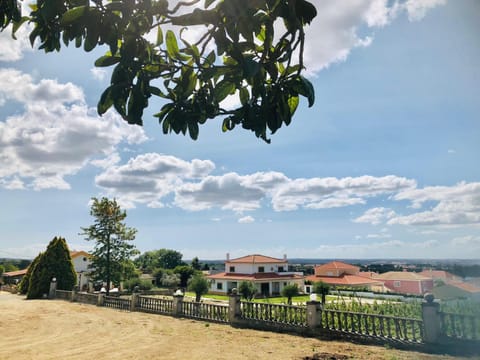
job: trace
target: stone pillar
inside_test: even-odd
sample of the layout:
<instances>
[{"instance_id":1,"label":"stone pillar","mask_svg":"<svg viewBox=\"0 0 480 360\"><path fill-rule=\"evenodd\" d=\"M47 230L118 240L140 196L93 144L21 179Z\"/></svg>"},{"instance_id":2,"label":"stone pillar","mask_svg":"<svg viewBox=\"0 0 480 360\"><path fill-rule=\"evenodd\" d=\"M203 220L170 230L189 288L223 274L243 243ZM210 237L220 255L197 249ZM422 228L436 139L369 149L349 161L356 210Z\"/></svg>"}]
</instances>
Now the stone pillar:
<instances>
[{"instance_id":1,"label":"stone pillar","mask_svg":"<svg viewBox=\"0 0 480 360\"><path fill-rule=\"evenodd\" d=\"M131 304L130 311L135 311L136 306L137 308L138 298L138 294L134 293L132 293L131 300Z\"/></svg>"},{"instance_id":2,"label":"stone pillar","mask_svg":"<svg viewBox=\"0 0 480 360\"><path fill-rule=\"evenodd\" d=\"M76 296L78 291L78 287L76 286L74 287L73 288L71 294L71 301L74 302L76 301Z\"/></svg>"},{"instance_id":3,"label":"stone pillar","mask_svg":"<svg viewBox=\"0 0 480 360\"><path fill-rule=\"evenodd\" d=\"M105 294L101 293L98 294L97 302L97 306L103 306L104 304L105 298Z\"/></svg>"},{"instance_id":4,"label":"stone pillar","mask_svg":"<svg viewBox=\"0 0 480 360\"><path fill-rule=\"evenodd\" d=\"M52 278L50 285L48 298L50 299L54 299L56 296L56 292L57 284L55 276L54 278Z\"/></svg>"},{"instance_id":5,"label":"stone pillar","mask_svg":"<svg viewBox=\"0 0 480 360\"><path fill-rule=\"evenodd\" d=\"M237 294L237 289L235 288L231 290L231 294L229 296L229 321L230 323L234 323L239 319L241 318L241 310L240 295Z\"/></svg>"},{"instance_id":6,"label":"stone pillar","mask_svg":"<svg viewBox=\"0 0 480 360\"><path fill-rule=\"evenodd\" d=\"M422 316L424 327L424 339L425 343L435 343L439 342L441 330L440 322L439 307L439 303L434 302L434 298L433 294L426 293L424 297L424 301L422 303Z\"/></svg>"},{"instance_id":7,"label":"stone pillar","mask_svg":"<svg viewBox=\"0 0 480 360\"><path fill-rule=\"evenodd\" d=\"M184 297L184 295L182 294L174 294L173 297L173 315L176 316L181 316L182 312L182 305Z\"/></svg>"},{"instance_id":8,"label":"stone pillar","mask_svg":"<svg viewBox=\"0 0 480 360\"><path fill-rule=\"evenodd\" d=\"M322 319L322 307L320 302L316 301L309 301L306 303L307 307L307 327L312 330L321 327Z\"/></svg>"}]
</instances>

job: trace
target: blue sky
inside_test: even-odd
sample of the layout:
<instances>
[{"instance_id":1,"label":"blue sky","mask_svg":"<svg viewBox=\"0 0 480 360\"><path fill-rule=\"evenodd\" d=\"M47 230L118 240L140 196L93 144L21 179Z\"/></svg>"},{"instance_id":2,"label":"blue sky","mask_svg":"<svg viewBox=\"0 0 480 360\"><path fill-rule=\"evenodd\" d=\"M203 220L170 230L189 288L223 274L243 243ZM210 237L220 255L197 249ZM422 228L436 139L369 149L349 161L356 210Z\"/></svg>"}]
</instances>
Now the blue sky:
<instances>
[{"instance_id":1,"label":"blue sky","mask_svg":"<svg viewBox=\"0 0 480 360\"><path fill-rule=\"evenodd\" d=\"M360 0L351 1L313 0L319 14L307 32L306 58L308 76L315 86L316 102L310 109L303 100L291 125L278 130L269 145L240 129L224 135L219 119L203 126L196 142L182 136L164 135L152 115L161 107L161 102L152 102L142 128L125 125L114 112L99 118L94 110L100 94L109 82L109 73L92 67L95 59L103 54L104 48L88 53L69 47L56 55L32 50L19 31L19 41L13 42L7 33L0 34L0 195L0 257L34 257L55 235L65 236L72 250L89 250L93 246L80 235L80 227L90 225L89 204L90 197L113 196L127 209L127 224L138 229L136 244L141 251L170 247L184 253L184 258L223 259L227 251L233 257L254 253L280 257L329 258L480 258L480 171L478 164L480 149L480 3L475 0L410 0L406 1Z\"/></svg>"}]
</instances>

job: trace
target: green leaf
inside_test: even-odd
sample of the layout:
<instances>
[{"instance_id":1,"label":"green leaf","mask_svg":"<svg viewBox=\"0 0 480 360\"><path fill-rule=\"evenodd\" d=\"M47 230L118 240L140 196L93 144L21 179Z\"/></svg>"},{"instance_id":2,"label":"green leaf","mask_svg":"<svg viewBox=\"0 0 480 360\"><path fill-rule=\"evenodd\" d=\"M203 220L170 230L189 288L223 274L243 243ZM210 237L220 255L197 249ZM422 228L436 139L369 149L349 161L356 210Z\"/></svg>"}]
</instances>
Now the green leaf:
<instances>
[{"instance_id":1,"label":"green leaf","mask_svg":"<svg viewBox=\"0 0 480 360\"><path fill-rule=\"evenodd\" d=\"M197 140L199 132L199 127L196 121L189 121L188 124L188 128L190 136L193 140Z\"/></svg>"},{"instance_id":2,"label":"green leaf","mask_svg":"<svg viewBox=\"0 0 480 360\"><path fill-rule=\"evenodd\" d=\"M110 66L119 62L121 58L117 56L112 56L104 55L97 59L94 64L98 67L106 67Z\"/></svg>"},{"instance_id":3,"label":"green leaf","mask_svg":"<svg viewBox=\"0 0 480 360\"><path fill-rule=\"evenodd\" d=\"M297 96L290 96L288 99L288 104L290 111L290 115L293 116L299 104L299 97Z\"/></svg>"},{"instance_id":4,"label":"green leaf","mask_svg":"<svg viewBox=\"0 0 480 360\"><path fill-rule=\"evenodd\" d=\"M246 58L244 62L243 69L244 73L244 77L247 78L253 77L258 74L261 68L260 64L254 60L250 58Z\"/></svg>"},{"instance_id":5,"label":"green leaf","mask_svg":"<svg viewBox=\"0 0 480 360\"><path fill-rule=\"evenodd\" d=\"M221 80L217 85L214 90L214 95L215 99L218 103L225 99L227 96L235 91L235 85L229 81L227 80Z\"/></svg>"},{"instance_id":6,"label":"green leaf","mask_svg":"<svg viewBox=\"0 0 480 360\"><path fill-rule=\"evenodd\" d=\"M65 12L61 18L60 23L60 24L64 26L65 25L72 24L73 23L81 17L88 12L89 7L88 5L84 5L82 6L76 7L69 10Z\"/></svg>"},{"instance_id":7,"label":"green leaf","mask_svg":"<svg viewBox=\"0 0 480 360\"><path fill-rule=\"evenodd\" d=\"M204 8L208 8L215 0L205 0Z\"/></svg>"},{"instance_id":8,"label":"green leaf","mask_svg":"<svg viewBox=\"0 0 480 360\"><path fill-rule=\"evenodd\" d=\"M20 21L16 22L13 23L12 30L12 38L16 40L18 39L15 36L16 31L18 30L23 23L29 20L29 19L30 18L25 16L21 18Z\"/></svg>"},{"instance_id":9,"label":"green leaf","mask_svg":"<svg viewBox=\"0 0 480 360\"><path fill-rule=\"evenodd\" d=\"M166 42L167 52L170 58L173 59L180 60L184 60L184 61L189 59L189 57L182 54L180 52L176 38L174 32L170 30L168 30L166 34Z\"/></svg>"},{"instance_id":10,"label":"green leaf","mask_svg":"<svg viewBox=\"0 0 480 360\"><path fill-rule=\"evenodd\" d=\"M306 91L306 93L304 94L307 98L308 99L309 107L313 106L315 99L315 93L314 88L312 84L309 80L302 76L300 76L300 78L303 84Z\"/></svg>"},{"instance_id":11,"label":"green leaf","mask_svg":"<svg viewBox=\"0 0 480 360\"><path fill-rule=\"evenodd\" d=\"M157 33L156 46L158 46L162 44L163 44L164 41L163 36L163 32L160 26L158 26L157 29Z\"/></svg>"},{"instance_id":12,"label":"green leaf","mask_svg":"<svg viewBox=\"0 0 480 360\"><path fill-rule=\"evenodd\" d=\"M242 105L246 105L248 102L250 98L248 89L244 87L240 89L240 100Z\"/></svg>"},{"instance_id":13,"label":"green leaf","mask_svg":"<svg viewBox=\"0 0 480 360\"><path fill-rule=\"evenodd\" d=\"M113 104L112 90L113 86L110 86L103 92L99 101L97 105L97 111L99 115L103 115Z\"/></svg>"}]
</instances>

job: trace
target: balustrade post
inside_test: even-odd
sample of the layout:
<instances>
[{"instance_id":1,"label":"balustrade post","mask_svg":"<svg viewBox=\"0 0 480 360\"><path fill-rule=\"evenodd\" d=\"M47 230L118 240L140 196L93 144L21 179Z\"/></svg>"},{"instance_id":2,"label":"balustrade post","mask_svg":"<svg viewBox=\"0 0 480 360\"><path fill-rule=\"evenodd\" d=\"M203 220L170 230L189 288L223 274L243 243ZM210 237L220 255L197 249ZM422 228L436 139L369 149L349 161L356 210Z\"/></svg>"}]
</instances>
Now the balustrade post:
<instances>
[{"instance_id":1,"label":"balustrade post","mask_svg":"<svg viewBox=\"0 0 480 360\"><path fill-rule=\"evenodd\" d=\"M76 286L74 286L71 292L71 301L74 302L76 301L77 297L78 287Z\"/></svg>"},{"instance_id":2,"label":"balustrade post","mask_svg":"<svg viewBox=\"0 0 480 360\"><path fill-rule=\"evenodd\" d=\"M441 330L439 308L439 303L434 302L434 298L433 294L426 293L424 297L424 301L422 303L422 316L424 328L423 340L427 343L438 343L440 338Z\"/></svg>"},{"instance_id":3,"label":"balustrade post","mask_svg":"<svg viewBox=\"0 0 480 360\"><path fill-rule=\"evenodd\" d=\"M54 299L56 297L56 293L57 285L56 279L54 276L51 281L49 290L49 294L48 298L50 299Z\"/></svg>"},{"instance_id":4,"label":"balustrade post","mask_svg":"<svg viewBox=\"0 0 480 360\"><path fill-rule=\"evenodd\" d=\"M138 300L138 294L134 293L132 293L130 307L130 311L133 312L137 306Z\"/></svg>"},{"instance_id":5,"label":"balustrade post","mask_svg":"<svg viewBox=\"0 0 480 360\"><path fill-rule=\"evenodd\" d=\"M229 322L233 324L234 323L239 319L241 318L241 309L240 296L237 292L237 288L235 288L231 290L231 294L229 296L229 311L228 309Z\"/></svg>"},{"instance_id":6,"label":"balustrade post","mask_svg":"<svg viewBox=\"0 0 480 360\"><path fill-rule=\"evenodd\" d=\"M182 312L182 304L184 299L184 295L182 292L178 291L173 295L173 315L176 316L181 316Z\"/></svg>"},{"instance_id":7,"label":"balustrade post","mask_svg":"<svg viewBox=\"0 0 480 360\"><path fill-rule=\"evenodd\" d=\"M313 329L320 328L322 323L322 307L320 302L316 301L309 301L305 304L307 304L307 324L308 328Z\"/></svg>"},{"instance_id":8,"label":"balustrade post","mask_svg":"<svg viewBox=\"0 0 480 360\"><path fill-rule=\"evenodd\" d=\"M97 306L103 306L105 301L105 294L101 293L98 294L97 302Z\"/></svg>"}]
</instances>

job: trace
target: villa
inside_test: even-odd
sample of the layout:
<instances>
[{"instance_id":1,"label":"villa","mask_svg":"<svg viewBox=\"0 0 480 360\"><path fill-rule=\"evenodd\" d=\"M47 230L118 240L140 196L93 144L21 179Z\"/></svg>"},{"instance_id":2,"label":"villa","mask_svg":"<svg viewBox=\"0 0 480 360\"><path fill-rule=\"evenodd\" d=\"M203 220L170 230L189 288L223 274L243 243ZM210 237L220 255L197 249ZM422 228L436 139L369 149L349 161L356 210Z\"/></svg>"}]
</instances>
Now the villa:
<instances>
[{"instance_id":1,"label":"villa","mask_svg":"<svg viewBox=\"0 0 480 360\"><path fill-rule=\"evenodd\" d=\"M230 258L228 253L225 263L225 272L206 276L211 282L209 293L226 294L230 293L233 288L237 288L242 281L249 281L254 283L257 289L257 292L265 296L271 296L280 295L284 286L291 284L297 284L300 290L304 288L304 277L303 273L297 272L288 272L288 261L286 255L281 259L255 254L233 259Z\"/></svg>"},{"instance_id":2,"label":"villa","mask_svg":"<svg viewBox=\"0 0 480 360\"><path fill-rule=\"evenodd\" d=\"M369 273L361 273L359 267L339 261L334 261L325 264L316 266L314 270L314 275L308 276L307 275L306 280L312 282L323 282L334 288L341 287L345 287L355 289L366 289L373 291L384 292L384 283L379 280L371 278Z\"/></svg>"}]
</instances>

